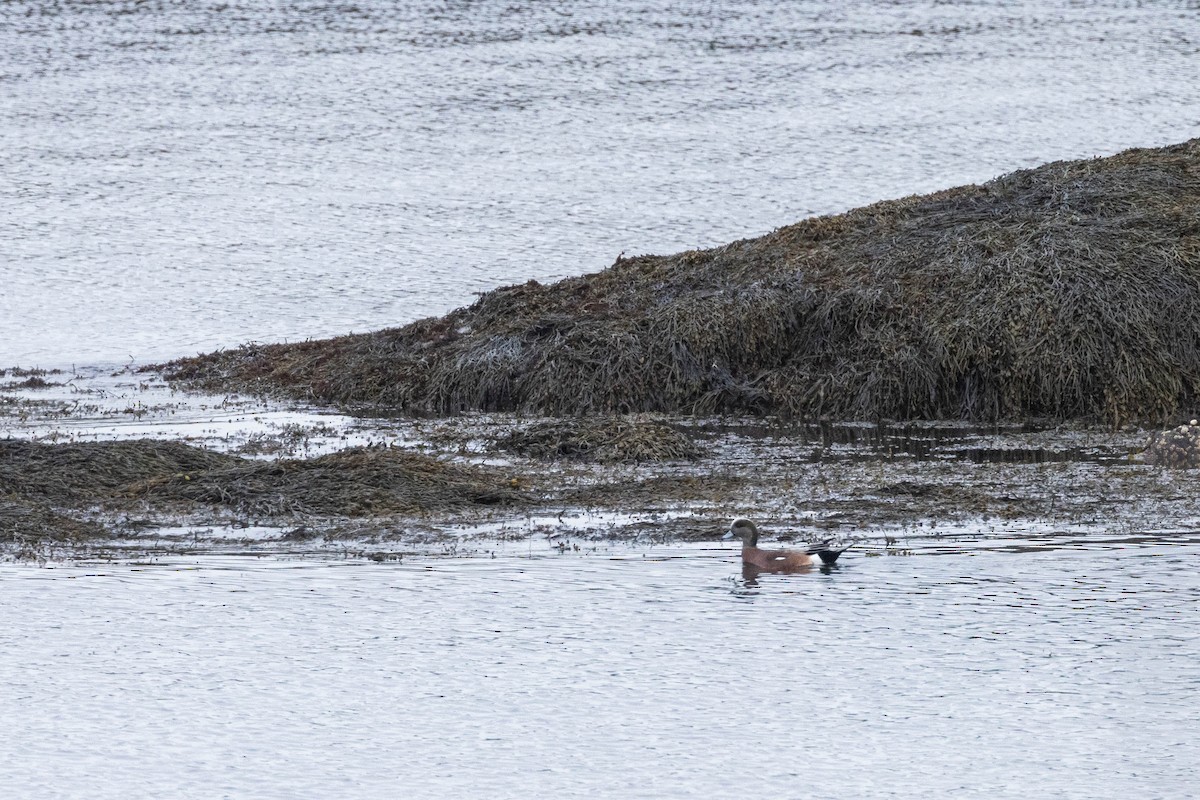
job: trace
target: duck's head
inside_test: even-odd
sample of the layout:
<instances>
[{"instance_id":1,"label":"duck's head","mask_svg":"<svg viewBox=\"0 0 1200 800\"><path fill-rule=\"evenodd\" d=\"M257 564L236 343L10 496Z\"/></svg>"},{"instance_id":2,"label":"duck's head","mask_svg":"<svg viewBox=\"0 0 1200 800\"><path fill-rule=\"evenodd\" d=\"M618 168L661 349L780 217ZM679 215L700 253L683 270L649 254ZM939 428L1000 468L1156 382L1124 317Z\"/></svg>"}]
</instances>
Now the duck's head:
<instances>
[{"instance_id":1,"label":"duck's head","mask_svg":"<svg viewBox=\"0 0 1200 800\"><path fill-rule=\"evenodd\" d=\"M727 540L735 538L740 538L745 546L756 547L759 533L757 528L754 523L746 519L736 519L731 525L729 529L723 538Z\"/></svg>"}]
</instances>

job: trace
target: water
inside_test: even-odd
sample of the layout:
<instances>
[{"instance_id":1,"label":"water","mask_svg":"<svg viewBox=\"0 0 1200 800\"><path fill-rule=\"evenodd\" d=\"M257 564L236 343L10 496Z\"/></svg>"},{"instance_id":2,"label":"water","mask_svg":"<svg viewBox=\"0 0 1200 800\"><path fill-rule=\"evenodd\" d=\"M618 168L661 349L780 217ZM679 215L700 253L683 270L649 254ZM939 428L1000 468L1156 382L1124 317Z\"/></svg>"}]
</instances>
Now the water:
<instances>
[{"instance_id":1,"label":"water","mask_svg":"<svg viewBox=\"0 0 1200 800\"><path fill-rule=\"evenodd\" d=\"M109 0L10 1L0 5L0 225L0 364L55 366L161 359L256 340L300 339L396 325L465 304L480 290L533 278L544 281L604 268L620 253L671 252L757 235L806 216L973 181L1044 162L1180 141L1198 134L1200 28L1195 2L1040 0L1021 3L826 1L581 0L569 4L481 2L324 4L246 0L223 3Z\"/></svg>"},{"instance_id":2,"label":"water","mask_svg":"<svg viewBox=\"0 0 1200 800\"><path fill-rule=\"evenodd\" d=\"M745 579L727 551L698 547L525 558L427 560L388 565L219 558L144 566L0 567L6 617L0 628L1 789L9 797L708 797L1184 797L1199 784L1200 638L1195 621L1200 543L1194 538L1022 552L918 549L911 557L849 557L838 572Z\"/></svg>"}]
</instances>

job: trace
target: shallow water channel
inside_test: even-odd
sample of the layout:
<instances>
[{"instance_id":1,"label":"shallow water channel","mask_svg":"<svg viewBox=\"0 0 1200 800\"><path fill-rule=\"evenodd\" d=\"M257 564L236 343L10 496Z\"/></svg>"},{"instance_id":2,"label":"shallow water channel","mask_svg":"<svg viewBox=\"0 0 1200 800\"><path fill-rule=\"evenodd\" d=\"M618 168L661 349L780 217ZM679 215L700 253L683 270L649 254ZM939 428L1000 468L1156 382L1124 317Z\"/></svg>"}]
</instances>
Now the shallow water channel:
<instances>
[{"instance_id":1,"label":"shallow water channel","mask_svg":"<svg viewBox=\"0 0 1200 800\"><path fill-rule=\"evenodd\" d=\"M215 556L138 565L0 565L1 672L0 794L10 797L718 797L1182 797L1199 784L1200 652L1198 538L1060 540L912 549L907 556L871 557L852 551L835 572L747 578L731 552L710 544L638 549L621 545L588 554L503 553L495 559L412 559L388 564Z\"/></svg>"}]
</instances>

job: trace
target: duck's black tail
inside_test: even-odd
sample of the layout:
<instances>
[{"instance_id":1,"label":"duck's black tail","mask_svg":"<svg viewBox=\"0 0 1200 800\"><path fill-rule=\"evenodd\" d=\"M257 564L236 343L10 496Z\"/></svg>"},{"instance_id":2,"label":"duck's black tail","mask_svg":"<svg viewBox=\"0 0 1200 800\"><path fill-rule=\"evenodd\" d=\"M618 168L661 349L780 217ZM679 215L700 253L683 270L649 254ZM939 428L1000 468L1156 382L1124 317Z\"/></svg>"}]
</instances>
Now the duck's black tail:
<instances>
[{"instance_id":1,"label":"duck's black tail","mask_svg":"<svg viewBox=\"0 0 1200 800\"><path fill-rule=\"evenodd\" d=\"M834 540L829 539L821 542L810 545L807 550L808 554L817 556L824 565L831 565L835 563L840 555L853 545L849 545L839 546Z\"/></svg>"}]
</instances>

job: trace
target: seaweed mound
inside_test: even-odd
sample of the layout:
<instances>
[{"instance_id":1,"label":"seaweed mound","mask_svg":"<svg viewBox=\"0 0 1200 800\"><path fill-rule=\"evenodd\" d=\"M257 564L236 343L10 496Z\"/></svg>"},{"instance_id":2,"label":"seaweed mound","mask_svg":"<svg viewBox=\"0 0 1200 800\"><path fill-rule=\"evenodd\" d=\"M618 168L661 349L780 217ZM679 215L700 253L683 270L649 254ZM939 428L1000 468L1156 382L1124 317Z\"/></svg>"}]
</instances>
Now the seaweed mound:
<instances>
[{"instance_id":1,"label":"seaweed mound","mask_svg":"<svg viewBox=\"0 0 1200 800\"><path fill-rule=\"evenodd\" d=\"M68 506L97 503L118 508L132 501L200 503L263 516L316 515L356 517L411 513L481 505L511 504L526 499L498 471L446 461L428 455L387 448L353 448L313 459L252 460L203 450L180 443L147 440L54 444L0 439L0 500L14 504L5 514L23 529L42 529L57 523L39 510L45 504Z\"/></svg>"},{"instance_id":2,"label":"seaweed mound","mask_svg":"<svg viewBox=\"0 0 1200 800\"><path fill-rule=\"evenodd\" d=\"M676 460L694 460L701 457L702 451L689 437L662 422L630 420L618 418L582 418L537 423L511 433L497 441L499 449L543 459L570 459L608 463L631 463Z\"/></svg>"},{"instance_id":3,"label":"seaweed mound","mask_svg":"<svg viewBox=\"0 0 1200 800\"><path fill-rule=\"evenodd\" d=\"M496 473L476 467L451 463L427 455L386 448L354 448L309 460L243 461L233 466L190 475L176 474L131 485L124 490L127 495L155 500L182 500L230 507L248 514L267 516L308 515L359 517L393 514L404 514L475 505L512 505L522 497Z\"/></svg>"},{"instance_id":4,"label":"seaweed mound","mask_svg":"<svg viewBox=\"0 0 1200 800\"><path fill-rule=\"evenodd\" d=\"M197 472L224 467L242 460L237 458L193 447L177 442L146 440L52 444L10 439L0 441L0 496L13 495L59 503L98 501L113 496L119 489L133 482L165 476Z\"/></svg>"},{"instance_id":5,"label":"seaweed mound","mask_svg":"<svg viewBox=\"0 0 1200 800\"><path fill-rule=\"evenodd\" d=\"M762 236L703 251L620 259L606 271L542 286L535 282L493 290L468 308L396 329L298 344L254 345L173 362L163 368L168 378L197 388L275 393L331 404L372 405L417 414L512 410L546 416L642 411L779 413L805 419L961 419L1087 418L1116 423L1141 418L1158 420L1194 403L1200 390L1200 139L1169 147L1131 150L1108 158L1053 163L974 185L872 205L834 216L809 219Z\"/></svg>"}]
</instances>

